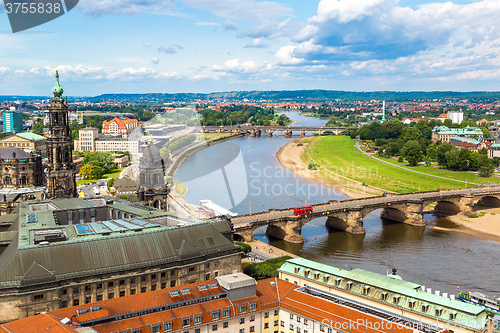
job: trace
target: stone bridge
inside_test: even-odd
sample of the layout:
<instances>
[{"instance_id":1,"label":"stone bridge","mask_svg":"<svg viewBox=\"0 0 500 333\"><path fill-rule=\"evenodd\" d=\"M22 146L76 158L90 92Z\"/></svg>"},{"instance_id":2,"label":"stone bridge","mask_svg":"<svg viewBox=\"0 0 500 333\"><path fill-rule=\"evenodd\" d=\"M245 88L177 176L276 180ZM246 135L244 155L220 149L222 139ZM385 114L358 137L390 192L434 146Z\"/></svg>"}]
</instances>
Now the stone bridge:
<instances>
[{"instance_id":1,"label":"stone bridge","mask_svg":"<svg viewBox=\"0 0 500 333\"><path fill-rule=\"evenodd\" d=\"M326 224L331 227L355 234L364 234L363 218L373 210L382 209L381 217L395 221L419 227L425 227L426 223L423 217L423 213L431 213L447 215L452 215L460 213L470 216L474 214L474 206L500 207L500 187L491 186L454 190L446 190L405 194L392 194L385 196L356 199L341 201L332 201L322 204L312 205L313 213L297 216L293 214L293 209L274 209L264 212L238 216L231 219L235 232L235 238L251 241L255 229L267 225L266 233L275 237L294 243L303 243L301 228L310 221L320 217L327 217ZM423 210L431 204L432 209Z\"/></svg>"},{"instance_id":2,"label":"stone bridge","mask_svg":"<svg viewBox=\"0 0 500 333\"><path fill-rule=\"evenodd\" d=\"M231 133L235 134L239 133L245 135L250 134L251 137L260 137L263 133L267 133L269 137L272 137L274 132L283 132L285 135L285 137L291 137L293 132L298 132L301 136L305 136L307 132L313 132L319 135L323 134L326 132L330 132L336 135L341 134L347 128L343 127L312 127L278 126L248 126L239 125L235 126L203 126L203 133Z\"/></svg>"}]
</instances>

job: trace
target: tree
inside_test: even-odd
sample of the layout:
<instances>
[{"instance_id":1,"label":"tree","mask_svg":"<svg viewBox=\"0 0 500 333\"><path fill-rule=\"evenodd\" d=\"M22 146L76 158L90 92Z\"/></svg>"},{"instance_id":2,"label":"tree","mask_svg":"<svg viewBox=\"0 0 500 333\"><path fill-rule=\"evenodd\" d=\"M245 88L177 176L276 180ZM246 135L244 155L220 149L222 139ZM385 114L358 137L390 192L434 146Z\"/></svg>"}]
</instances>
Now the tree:
<instances>
[{"instance_id":1,"label":"tree","mask_svg":"<svg viewBox=\"0 0 500 333\"><path fill-rule=\"evenodd\" d=\"M94 172L94 167L90 164L86 164L82 166L80 170L80 177L84 179L86 179L91 178Z\"/></svg>"},{"instance_id":2,"label":"tree","mask_svg":"<svg viewBox=\"0 0 500 333\"><path fill-rule=\"evenodd\" d=\"M106 173L110 173L116 166L113 161L114 159L111 153L101 152L89 152L84 158L82 165L82 167L88 164L92 165L93 169L93 178L100 178Z\"/></svg>"},{"instance_id":3,"label":"tree","mask_svg":"<svg viewBox=\"0 0 500 333\"><path fill-rule=\"evenodd\" d=\"M435 144L432 144L427 147L426 157L432 162L437 160L437 150Z\"/></svg>"},{"instance_id":4,"label":"tree","mask_svg":"<svg viewBox=\"0 0 500 333\"><path fill-rule=\"evenodd\" d=\"M495 167L498 168L500 165L500 158L496 156L492 158L492 161Z\"/></svg>"},{"instance_id":5,"label":"tree","mask_svg":"<svg viewBox=\"0 0 500 333\"><path fill-rule=\"evenodd\" d=\"M483 133L483 137L486 138L490 138L490 133L488 129L489 128L483 127L481 129Z\"/></svg>"},{"instance_id":6,"label":"tree","mask_svg":"<svg viewBox=\"0 0 500 333\"><path fill-rule=\"evenodd\" d=\"M447 168L454 170L458 170L460 167L460 152L458 148L454 147L445 153L446 163Z\"/></svg>"},{"instance_id":7,"label":"tree","mask_svg":"<svg viewBox=\"0 0 500 333\"><path fill-rule=\"evenodd\" d=\"M481 155L478 159L478 175L481 177L488 177L492 175L494 171L494 166L492 160L487 157L488 156Z\"/></svg>"},{"instance_id":8,"label":"tree","mask_svg":"<svg viewBox=\"0 0 500 333\"><path fill-rule=\"evenodd\" d=\"M455 147L449 143L445 142L442 143L437 146L437 161L440 166L448 167L447 166L447 162L445 154L449 151Z\"/></svg>"},{"instance_id":9,"label":"tree","mask_svg":"<svg viewBox=\"0 0 500 333\"><path fill-rule=\"evenodd\" d=\"M422 151L421 146L418 141L414 140L409 140L403 147L401 151L401 155L407 160L410 166L416 166L422 159L423 154Z\"/></svg>"}]
</instances>

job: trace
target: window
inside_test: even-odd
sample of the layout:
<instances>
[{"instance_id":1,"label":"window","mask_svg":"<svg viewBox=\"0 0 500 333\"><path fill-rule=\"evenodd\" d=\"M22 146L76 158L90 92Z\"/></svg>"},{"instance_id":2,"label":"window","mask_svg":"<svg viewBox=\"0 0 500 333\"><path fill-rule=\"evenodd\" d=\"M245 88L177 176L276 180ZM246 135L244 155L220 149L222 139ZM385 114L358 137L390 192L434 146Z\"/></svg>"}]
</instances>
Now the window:
<instances>
[{"instance_id":1,"label":"window","mask_svg":"<svg viewBox=\"0 0 500 333\"><path fill-rule=\"evenodd\" d=\"M279 310L275 309L277 310L274 310L274 314L276 317L279 313Z\"/></svg>"},{"instance_id":2,"label":"window","mask_svg":"<svg viewBox=\"0 0 500 333\"><path fill-rule=\"evenodd\" d=\"M228 309L222 309L222 317L228 317L230 314L230 310Z\"/></svg>"},{"instance_id":3,"label":"window","mask_svg":"<svg viewBox=\"0 0 500 333\"><path fill-rule=\"evenodd\" d=\"M228 322L224 322L223 324L223 328L228 328Z\"/></svg>"},{"instance_id":4,"label":"window","mask_svg":"<svg viewBox=\"0 0 500 333\"><path fill-rule=\"evenodd\" d=\"M269 329L269 323L264 323L264 329Z\"/></svg>"},{"instance_id":5,"label":"window","mask_svg":"<svg viewBox=\"0 0 500 333\"><path fill-rule=\"evenodd\" d=\"M89 296L85 297L85 304L91 303L91 298L92 297Z\"/></svg>"},{"instance_id":6,"label":"window","mask_svg":"<svg viewBox=\"0 0 500 333\"><path fill-rule=\"evenodd\" d=\"M130 281L131 284L135 284L136 282L136 278L131 278Z\"/></svg>"},{"instance_id":7,"label":"window","mask_svg":"<svg viewBox=\"0 0 500 333\"><path fill-rule=\"evenodd\" d=\"M313 274L314 278L315 279L317 279L315 280L319 279L320 275L319 273L315 273Z\"/></svg>"},{"instance_id":8,"label":"window","mask_svg":"<svg viewBox=\"0 0 500 333\"><path fill-rule=\"evenodd\" d=\"M152 274L151 276L151 280L156 280L156 276L157 278L156 274Z\"/></svg>"},{"instance_id":9,"label":"window","mask_svg":"<svg viewBox=\"0 0 500 333\"><path fill-rule=\"evenodd\" d=\"M255 332L255 327L253 326L250 327L250 332Z\"/></svg>"},{"instance_id":10,"label":"window","mask_svg":"<svg viewBox=\"0 0 500 333\"><path fill-rule=\"evenodd\" d=\"M408 305L410 309L413 309L415 305L415 301L409 301Z\"/></svg>"},{"instance_id":11,"label":"window","mask_svg":"<svg viewBox=\"0 0 500 333\"><path fill-rule=\"evenodd\" d=\"M353 283L351 282L347 282L346 284L346 288L347 290L351 290L352 288Z\"/></svg>"},{"instance_id":12,"label":"window","mask_svg":"<svg viewBox=\"0 0 500 333\"><path fill-rule=\"evenodd\" d=\"M198 327L196 330L195 328L195 333L200 333L201 331L200 327L199 329Z\"/></svg>"},{"instance_id":13,"label":"window","mask_svg":"<svg viewBox=\"0 0 500 333\"><path fill-rule=\"evenodd\" d=\"M195 271L195 267L189 267L188 271L190 272L194 272Z\"/></svg>"},{"instance_id":14,"label":"window","mask_svg":"<svg viewBox=\"0 0 500 333\"><path fill-rule=\"evenodd\" d=\"M75 306L79 305L79 299L74 299L73 302L73 306Z\"/></svg>"},{"instance_id":15,"label":"window","mask_svg":"<svg viewBox=\"0 0 500 333\"><path fill-rule=\"evenodd\" d=\"M290 324L290 330L294 330L294 325L292 324Z\"/></svg>"},{"instance_id":16,"label":"window","mask_svg":"<svg viewBox=\"0 0 500 333\"><path fill-rule=\"evenodd\" d=\"M216 312L212 312L211 315L212 320L218 320L219 318L219 311L214 311Z\"/></svg>"},{"instance_id":17,"label":"window","mask_svg":"<svg viewBox=\"0 0 500 333\"><path fill-rule=\"evenodd\" d=\"M421 309L423 313L424 312L427 312L428 308L428 306L426 305L422 305Z\"/></svg>"},{"instance_id":18,"label":"window","mask_svg":"<svg viewBox=\"0 0 500 333\"><path fill-rule=\"evenodd\" d=\"M159 333L160 331L160 325L158 324L156 325L152 325L151 330L152 333Z\"/></svg>"},{"instance_id":19,"label":"window","mask_svg":"<svg viewBox=\"0 0 500 333\"><path fill-rule=\"evenodd\" d=\"M98 283L96 286L97 289L102 289L102 283Z\"/></svg>"},{"instance_id":20,"label":"window","mask_svg":"<svg viewBox=\"0 0 500 333\"><path fill-rule=\"evenodd\" d=\"M119 293L119 297L124 297L125 295L125 290L121 290Z\"/></svg>"},{"instance_id":21,"label":"window","mask_svg":"<svg viewBox=\"0 0 500 333\"><path fill-rule=\"evenodd\" d=\"M320 330L321 332L325 332L325 326L324 325L320 325Z\"/></svg>"},{"instance_id":22,"label":"window","mask_svg":"<svg viewBox=\"0 0 500 333\"><path fill-rule=\"evenodd\" d=\"M65 308L68 307L68 303L65 299L64 301L61 301L61 305L60 306L61 308Z\"/></svg>"},{"instance_id":23,"label":"window","mask_svg":"<svg viewBox=\"0 0 500 333\"><path fill-rule=\"evenodd\" d=\"M299 327L297 327L296 332L299 333L301 332L301 328Z\"/></svg>"},{"instance_id":24,"label":"window","mask_svg":"<svg viewBox=\"0 0 500 333\"><path fill-rule=\"evenodd\" d=\"M442 311L444 310L441 309L435 309L435 316L441 316L442 315Z\"/></svg>"},{"instance_id":25,"label":"window","mask_svg":"<svg viewBox=\"0 0 500 333\"><path fill-rule=\"evenodd\" d=\"M145 282L147 279L147 277L145 276L141 276L141 282Z\"/></svg>"},{"instance_id":26,"label":"window","mask_svg":"<svg viewBox=\"0 0 500 333\"><path fill-rule=\"evenodd\" d=\"M114 282L112 281L110 282L108 282L108 288L110 288L114 286Z\"/></svg>"},{"instance_id":27,"label":"window","mask_svg":"<svg viewBox=\"0 0 500 333\"><path fill-rule=\"evenodd\" d=\"M301 317L297 316L296 320L298 321L296 322L300 322L301 321Z\"/></svg>"},{"instance_id":28,"label":"window","mask_svg":"<svg viewBox=\"0 0 500 333\"><path fill-rule=\"evenodd\" d=\"M146 292L147 288L146 286L142 287L141 288L141 293L142 293Z\"/></svg>"},{"instance_id":29,"label":"window","mask_svg":"<svg viewBox=\"0 0 500 333\"><path fill-rule=\"evenodd\" d=\"M140 329L132 329L131 332L134 333L140 333Z\"/></svg>"},{"instance_id":30,"label":"window","mask_svg":"<svg viewBox=\"0 0 500 333\"><path fill-rule=\"evenodd\" d=\"M160 288L163 289L167 288L166 287L166 283L164 282L163 284L162 282Z\"/></svg>"},{"instance_id":31,"label":"window","mask_svg":"<svg viewBox=\"0 0 500 333\"><path fill-rule=\"evenodd\" d=\"M400 297L396 296L394 297L393 298L393 302L394 304L398 304L400 299Z\"/></svg>"},{"instance_id":32,"label":"window","mask_svg":"<svg viewBox=\"0 0 500 333\"><path fill-rule=\"evenodd\" d=\"M326 283L328 283L330 277L328 276L324 276L323 278L323 282Z\"/></svg>"},{"instance_id":33,"label":"window","mask_svg":"<svg viewBox=\"0 0 500 333\"><path fill-rule=\"evenodd\" d=\"M381 296L381 300L386 301L387 299L387 293L382 293Z\"/></svg>"},{"instance_id":34,"label":"window","mask_svg":"<svg viewBox=\"0 0 500 333\"><path fill-rule=\"evenodd\" d=\"M155 283L154 285L151 285L151 291L155 291L157 287Z\"/></svg>"},{"instance_id":35,"label":"window","mask_svg":"<svg viewBox=\"0 0 500 333\"><path fill-rule=\"evenodd\" d=\"M102 301L103 297L102 293L101 295L100 293L98 296L97 294L96 300L98 301Z\"/></svg>"},{"instance_id":36,"label":"window","mask_svg":"<svg viewBox=\"0 0 500 333\"><path fill-rule=\"evenodd\" d=\"M212 327L212 331L217 331L217 324L213 324Z\"/></svg>"},{"instance_id":37,"label":"window","mask_svg":"<svg viewBox=\"0 0 500 333\"><path fill-rule=\"evenodd\" d=\"M362 292L363 295L368 295L370 290L370 287L365 287L367 286L363 287Z\"/></svg>"},{"instance_id":38,"label":"window","mask_svg":"<svg viewBox=\"0 0 500 333\"><path fill-rule=\"evenodd\" d=\"M269 312L265 312L264 317L264 318L268 318L269 316Z\"/></svg>"},{"instance_id":39,"label":"window","mask_svg":"<svg viewBox=\"0 0 500 333\"><path fill-rule=\"evenodd\" d=\"M163 324L164 328L164 331L172 330L172 322L164 322Z\"/></svg>"},{"instance_id":40,"label":"window","mask_svg":"<svg viewBox=\"0 0 500 333\"><path fill-rule=\"evenodd\" d=\"M249 306L249 311L255 311L256 309L256 303L250 303Z\"/></svg>"},{"instance_id":41,"label":"window","mask_svg":"<svg viewBox=\"0 0 500 333\"><path fill-rule=\"evenodd\" d=\"M255 316L253 315L250 316L250 321L253 322L251 321L255 321Z\"/></svg>"},{"instance_id":42,"label":"window","mask_svg":"<svg viewBox=\"0 0 500 333\"><path fill-rule=\"evenodd\" d=\"M74 295L75 293L79 293L79 287L74 287L73 290Z\"/></svg>"},{"instance_id":43,"label":"window","mask_svg":"<svg viewBox=\"0 0 500 333\"><path fill-rule=\"evenodd\" d=\"M119 280L119 285L125 285L125 280Z\"/></svg>"},{"instance_id":44,"label":"window","mask_svg":"<svg viewBox=\"0 0 500 333\"><path fill-rule=\"evenodd\" d=\"M60 292L61 295L66 295L67 293L67 289L62 289Z\"/></svg>"},{"instance_id":45,"label":"window","mask_svg":"<svg viewBox=\"0 0 500 333\"><path fill-rule=\"evenodd\" d=\"M308 320L306 319L304 319L304 325L308 325Z\"/></svg>"},{"instance_id":46,"label":"window","mask_svg":"<svg viewBox=\"0 0 500 333\"><path fill-rule=\"evenodd\" d=\"M130 292L131 295L135 295L136 293L136 289L134 288L135 289L131 289Z\"/></svg>"},{"instance_id":47,"label":"window","mask_svg":"<svg viewBox=\"0 0 500 333\"><path fill-rule=\"evenodd\" d=\"M458 314L454 313L450 313L449 315L449 319L452 320L456 319L456 315Z\"/></svg>"},{"instance_id":48,"label":"window","mask_svg":"<svg viewBox=\"0 0 500 333\"><path fill-rule=\"evenodd\" d=\"M37 294L33 296L33 299L36 300L40 300L44 298L44 294Z\"/></svg>"},{"instance_id":49,"label":"window","mask_svg":"<svg viewBox=\"0 0 500 333\"><path fill-rule=\"evenodd\" d=\"M294 270L294 271L296 274L299 273L300 268L299 267L295 267Z\"/></svg>"},{"instance_id":50,"label":"window","mask_svg":"<svg viewBox=\"0 0 500 333\"><path fill-rule=\"evenodd\" d=\"M114 293L112 292L113 293L108 293L108 299L113 299L114 297Z\"/></svg>"},{"instance_id":51,"label":"window","mask_svg":"<svg viewBox=\"0 0 500 333\"><path fill-rule=\"evenodd\" d=\"M239 330L239 333L244 333L244 329L243 328Z\"/></svg>"},{"instance_id":52,"label":"window","mask_svg":"<svg viewBox=\"0 0 500 333\"><path fill-rule=\"evenodd\" d=\"M194 317L194 324L198 324L202 322L202 317L201 315L197 315L195 316Z\"/></svg>"},{"instance_id":53,"label":"window","mask_svg":"<svg viewBox=\"0 0 500 333\"><path fill-rule=\"evenodd\" d=\"M246 305L239 305L238 308L238 312L241 313L245 313L246 311Z\"/></svg>"},{"instance_id":54,"label":"window","mask_svg":"<svg viewBox=\"0 0 500 333\"><path fill-rule=\"evenodd\" d=\"M161 278L167 277L166 276L166 272L162 272L160 276L161 276Z\"/></svg>"},{"instance_id":55,"label":"window","mask_svg":"<svg viewBox=\"0 0 500 333\"><path fill-rule=\"evenodd\" d=\"M87 285L86 287L85 285L85 291L91 291L91 285Z\"/></svg>"},{"instance_id":56,"label":"window","mask_svg":"<svg viewBox=\"0 0 500 333\"><path fill-rule=\"evenodd\" d=\"M290 319L294 319L294 315L292 314L290 314Z\"/></svg>"},{"instance_id":57,"label":"window","mask_svg":"<svg viewBox=\"0 0 500 333\"><path fill-rule=\"evenodd\" d=\"M284 321L283 320L280 322L280 326L284 327L285 325Z\"/></svg>"},{"instance_id":58,"label":"window","mask_svg":"<svg viewBox=\"0 0 500 333\"><path fill-rule=\"evenodd\" d=\"M240 324L244 324L245 320L245 318L240 318Z\"/></svg>"},{"instance_id":59,"label":"window","mask_svg":"<svg viewBox=\"0 0 500 333\"><path fill-rule=\"evenodd\" d=\"M187 326L190 325L190 318L183 318L182 320L182 324L183 326Z\"/></svg>"},{"instance_id":60,"label":"window","mask_svg":"<svg viewBox=\"0 0 500 333\"><path fill-rule=\"evenodd\" d=\"M174 280L173 279L170 283L170 287L175 287L176 285L176 281Z\"/></svg>"}]
</instances>

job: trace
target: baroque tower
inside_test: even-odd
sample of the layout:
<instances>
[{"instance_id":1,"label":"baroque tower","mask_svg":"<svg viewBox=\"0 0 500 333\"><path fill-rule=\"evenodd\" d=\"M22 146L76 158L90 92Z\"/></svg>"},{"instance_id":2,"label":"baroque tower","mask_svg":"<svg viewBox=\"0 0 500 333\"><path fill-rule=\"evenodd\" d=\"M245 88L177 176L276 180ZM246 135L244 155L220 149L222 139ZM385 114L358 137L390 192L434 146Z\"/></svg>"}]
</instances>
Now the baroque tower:
<instances>
[{"instance_id":1,"label":"baroque tower","mask_svg":"<svg viewBox=\"0 0 500 333\"><path fill-rule=\"evenodd\" d=\"M67 100L62 99L63 89L59 83L59 75L56 69L56 83L52 90L54 96L49 107L49 131L47 139L48 163L48 167L46 170L47 194L47 198L73 197L77 196L75 176L76 172L75 166L72 159L72 141L70 135L68 120L68 109Z\"/></svg>"}]
</instances>

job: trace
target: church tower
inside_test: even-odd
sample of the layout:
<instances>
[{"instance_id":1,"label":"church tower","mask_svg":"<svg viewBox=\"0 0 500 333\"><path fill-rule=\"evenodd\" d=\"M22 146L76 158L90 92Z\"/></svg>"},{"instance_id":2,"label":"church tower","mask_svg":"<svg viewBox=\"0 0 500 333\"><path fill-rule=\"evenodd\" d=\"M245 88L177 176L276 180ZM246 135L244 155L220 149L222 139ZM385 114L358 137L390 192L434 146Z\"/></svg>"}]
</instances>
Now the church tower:
<instances>
[{"instance_id":1,"label":"church tower","mask_svg":"<svg viewBox=\"0 0 500 333\"><path fill-rule=\"evenodd\" d=\"M138 199L145 202L146 205L156 208L166 210L168 206L168 200L169 188L165 183L165 168L164 161L160 154L160 150L151 143L148 143L148 145L144 150L139 162L139 182Z\"/></svg>"},{"instance_id":2,"label":"church tower","mask_svg":"<svg viewBox=\"0 0 500 333\"><path fill-rule=\"evenodd\" d=\"M58 72L56 69L56 83L52 90L54 96L49 107L49 130L47 139L48 163L48 167L46 170L47 194L47 198L73 197L77 196L75 179L76 171L75 166L72 160L72 142L69 129L68 118L68 106L66 101L62 98L63 89L60 85Z\"/></svg>"}]
</instances>

